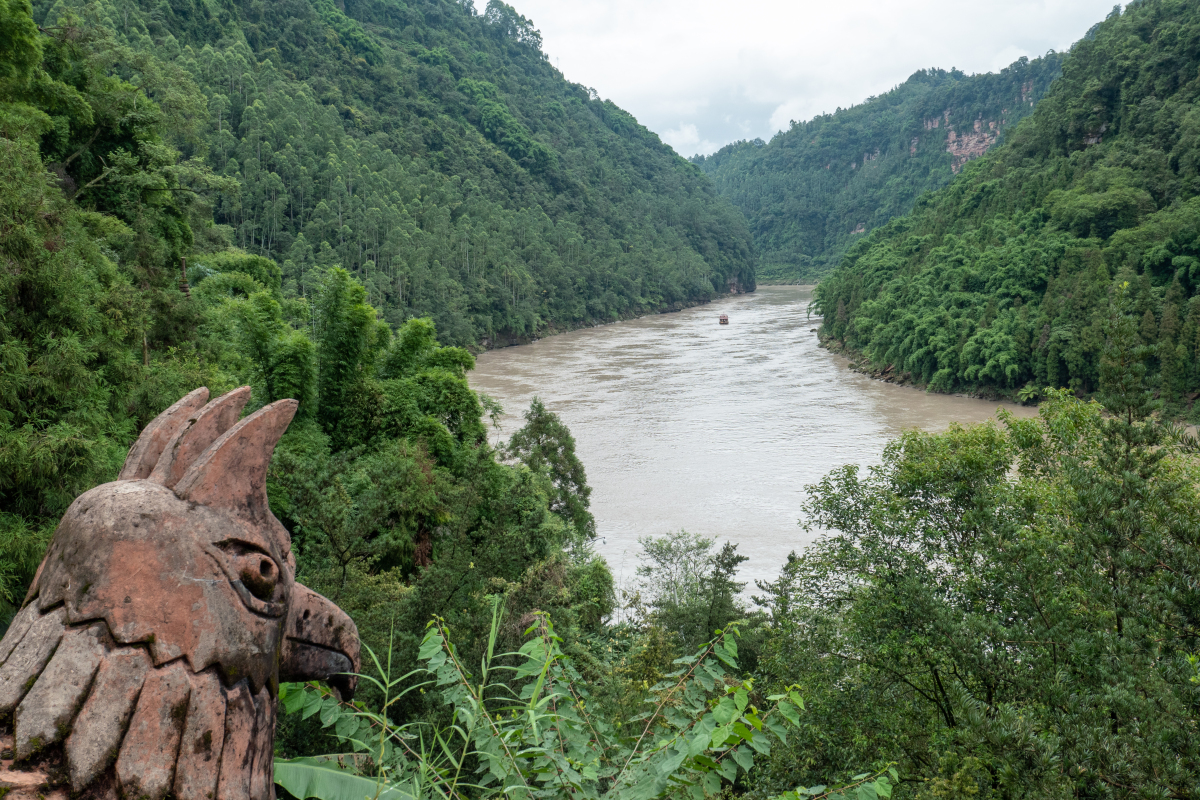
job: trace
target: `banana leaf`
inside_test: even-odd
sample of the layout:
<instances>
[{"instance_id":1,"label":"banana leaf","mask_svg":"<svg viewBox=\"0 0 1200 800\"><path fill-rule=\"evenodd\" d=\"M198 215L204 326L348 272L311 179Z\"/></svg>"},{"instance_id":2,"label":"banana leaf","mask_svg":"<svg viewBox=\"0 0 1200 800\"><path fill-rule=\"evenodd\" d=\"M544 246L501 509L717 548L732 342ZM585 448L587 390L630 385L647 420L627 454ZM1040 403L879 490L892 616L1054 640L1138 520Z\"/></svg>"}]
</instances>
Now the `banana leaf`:
<instances>
[{"instance_id":1,"label":"banana leaf","mask_svg":"<svg viewBox=\"0 0 1200 800\"><path fill-rule=\"evenodd\" d=\"M337 757L326 756L291 759L276 759L274 765L274 781L294 797L303 800L310 798L317 800L417 800L411 794L380 783L374 779L361 776L338 766Z\"/></svg>"}]
</instances>

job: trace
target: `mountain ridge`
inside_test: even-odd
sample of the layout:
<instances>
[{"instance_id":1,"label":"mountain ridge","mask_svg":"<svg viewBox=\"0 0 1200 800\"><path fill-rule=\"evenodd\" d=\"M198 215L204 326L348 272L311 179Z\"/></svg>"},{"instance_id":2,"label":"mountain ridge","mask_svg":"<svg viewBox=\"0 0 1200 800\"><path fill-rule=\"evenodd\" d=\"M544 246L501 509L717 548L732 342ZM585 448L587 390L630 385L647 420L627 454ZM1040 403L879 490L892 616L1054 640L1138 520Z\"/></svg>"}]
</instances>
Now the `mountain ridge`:
<instances>
[{"instance_id":1,"label":"mountain ridge","mask_svg":"<svg viewBox=\"0 0 1200 800\"><path fill-rule=\"evenodd\" d=\"M500 337L534 335L552 325L573 326L697 302L754 287L754 257L745 223L702 175L620 107L563 78L540 51L540 36L532 22L498 0L479 13L470 1L316 0L183 0L122 6L79 0L42 0L33 6L37 23L52 28L63 13L77 13L110 30L118 41L186 72L210 106L194 152L241 188L211 196L214 225L203 230L198 257L233 246L280 262L285 295L305 297L335 263L342 265L367 287L370 300L394 326L411 317L431 316L448 343L471 346Z\"/></svg>"},{"instance_id":2,"label":"mountain ridge","mask_svg":"<svg viewBox=\"0 0 1200 800\"><path fill-rule=\"evenodd\" d=\"M1065 387L1085 396L1099 389L1101 358L1114 315L1135 314L1148 379L1171 414L1193 414L1194 388L1200 378L1200 252L1195 231L1200 227L1200 171L1195 103L1200 94L1200 4L1192 0L1141 0L1115 12L1077 43L1063 62L1063 73L1034 111L1001 145L971 164L948 186L917 201L912 214L893 220L850 249L842 262L818 287L815 300L826 316L821 335L864 356L870 368L891 368L936 391L978 391L1036 399L1048 388Z\"/></svg>"},{"instance_id":3,"label":"mountain ridge","mask_svg":"<svg viewBox=\"0 0 1200 800\"><path fill-rule=\"evenodd\" d=\"M922 69L890 91L859 104L792 125L766 142L759 140L735 142L710 155L691 158L712 178L718 190L745 213L760 254L760 276L786 282L816 279L833 267L859 236L910 210L917 197L948 183L964 164L998 143L1004 131L1026 116L1057 74L1061 56L1053 52L1032 61L1023 57L998 73L968 75L958 70Z\"/></svg>"}]
</instances>

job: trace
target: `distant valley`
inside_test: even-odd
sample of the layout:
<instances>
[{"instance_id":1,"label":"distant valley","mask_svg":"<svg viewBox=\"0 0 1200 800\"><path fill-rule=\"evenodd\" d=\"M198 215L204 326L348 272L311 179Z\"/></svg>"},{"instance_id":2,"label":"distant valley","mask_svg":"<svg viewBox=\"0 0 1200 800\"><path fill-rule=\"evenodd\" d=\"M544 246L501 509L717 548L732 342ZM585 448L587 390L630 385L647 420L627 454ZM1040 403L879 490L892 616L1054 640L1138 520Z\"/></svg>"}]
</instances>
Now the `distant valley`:
<instances>
[{"instance_id":1,"label":"distant valley","mask_svg":"<svg viewBox=\"0 0 1200 800\"><path fill-rule=\"evenodd\" d=\"M855 106L797 123L768 141L738 141L709 156L691 159L709 175L717 189L746 215L759 256L758 278L768 282L813 282L836 265L847 249L864 234L909 211L918 196L946 185L970 159L977 158L1001 140L1006 130L1028 116L1061 69L1062 55L1053 53L1034 60L1022 59L1000 72L974 75L936 69L919 71L891 91Z\"/></svg>"}]
</instances>

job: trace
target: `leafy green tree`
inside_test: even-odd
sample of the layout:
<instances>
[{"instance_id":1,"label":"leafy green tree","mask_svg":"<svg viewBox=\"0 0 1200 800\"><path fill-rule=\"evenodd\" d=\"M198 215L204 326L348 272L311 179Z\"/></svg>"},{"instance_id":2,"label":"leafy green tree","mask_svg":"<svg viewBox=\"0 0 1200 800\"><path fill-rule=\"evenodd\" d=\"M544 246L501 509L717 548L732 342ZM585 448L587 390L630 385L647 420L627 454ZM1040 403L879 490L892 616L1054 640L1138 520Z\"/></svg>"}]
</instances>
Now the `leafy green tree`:
<instances>
[{"instance_id":1,"label":"leafy green tree","mask_svg":"<svg viewBox=\"0 0 1200 800\"><path fill-rule=\"evenodd\" d=\"M726 542L716 551L714 540L680 530L661 537L643 537L639 539L646 561L637 568L639 583L639 602L649 606L649 622L676 637L682 652L688 652L732 621L745 619L752 615L740 595L746 583L734 581L740 564L749 559L737 553L737 545ZM756 666L756 637L751 630L747 663L751 670Z\"/></svg>"},{"instance_id":2,"label":"leafy green tree","mask_svg":"<svg viewBox=\"0 0 1200 800\"><path fill-rule=\"evenodd\" d=\"M77 80L80 92L108 92L93 124L58 122L50 160L60 164L79 188L105 175L79 198L113 209L141 209L130 226L156 226L137 253L150 274L182 255L207 266L228 247L280 264L283 296L314 300L329 269L342 267L364 287L367 302L394 328L413 318L431 318L445 343L473 347L710 299L720 293L753 288L755 259L745 221L707 180L625 112L561 77L542 52L534 24L500 2L479 11L469 2L433 0L429 8L392 7L369 1L259 4L222 10L198 5L187 14L106 0L37 0L33 17L46 30L70 27L73 42L82 30L73 20L87 19L86 34L113 58L94 60L110 83ZM168 115L152 120L155 140L131 111L130 86L143 86ZM132 145L109 128L126 118L138 144ZM191 244L170 223L181 216L187 218ZM275 283L242 266L269 289Z\"/></svg>"},{"instance_id":3,"label":"leafy green tree","mask_svg":"<svg viewBox=\"0 0 1200 800\"><path fill-rule=\"evenodd\" d=\"M197 315L175 288L145 272L141 252L170 250L163 231L145 222L158 218L159 207L139 193L123 211L81 195L81 164L89 148L101 143L144 155L167 135L162 110L149 81L139 87L106 72L135 68L129 53L73 18L48 34L37 31L28 4L13 1L0 8L0 219L0 449L0 489L6 501L0 520L0 624L22 599L52 529L70 501L94 484L113 479L138 428L185 392L202 382L219 389L227 378L206 356L203 345L179 326ZM158 181L146 173L150 161L118 157L125 175ZM159 147L153 156L163 173L179 166L174 156ZM137 57L137 68L148 74L163 67L151 54ZM141 110L113 129L111 122L125 102ZM176 214L173 225L180 241L188 239L188 219Z\"/></svg>"},{"instance_id":4,"label":"leafy green tree","mask_svg":"<svg viewBox=\"0 0 1200 800\"><path fill-rule=\"evenodd\" d=\"M1101 395L1108 407L1079 401L1066 391L1049 390L1039 419L1004 418L1004 426L953 427L944 434L907 433L885 451L883 463L864 478L854 466L837 470L811 489L812 526L835 531L789 561L779 581L761 584L772 620L762 669L776 681L805 685L811 723L775 763L767 787L803 782L809 774L836 774L839 765L897 760L912 797L1136 797L1143 793L1184 794L1195 781L1195 670L1190 660L1196 628L1196 601L1188 577L1196 556L1197 463L1177 434L1152 415L1156 405L1143 381L1149 348L1138 337L1140 318L1122 286L1108 309L1101 363Z\"/></svg>"},{"instance_id":5,"label":"leafy green tree","mask_svg":"<svg viewBox=\"0 0 1200 800\"><path fill-rule=\"evenodd\" d=\"M1098 391L1108 299L1113 288L1126 282L1142 343L1155 348L1147 363L1147 385L1159 395L1169 416L1193 414L1198 377L1195 326L1187 311L1200 288L1196 227L1200 211L1193 175L1200 162L1191 112L1200 84L1180 78L1197 60L1188 43L1197 27L1197 5L1189 0L1152 0L1130 4L1098 25L1062 58L1062 74L1028 116L990 153L966 165L955 181L917 201L910 215L890 221L848 249L842 262L816 289L815 306L825 317L820 335L829 346L850 351L866 366L935 390L1011 396L1025 387L1065 387L1084 395Z\"/></svg>"},{"instance_id":6,"label":"leafy green tree","mask_svg":"<svg viewBox=\"0 0 1200 800\"><path fill-rule=\"evenodd\" d=\"M376 658L374 666L380 677L365 678L383 691L378 712L363 705L342 705L327 691L315 686L285 686L282 706L288 714L319 718L351 752L335 758L276 760L276 780L294 795L331 800L348 800L363 795L411 800L462 797L466 792L482 797L556 797L574 795L612 799L669 797L684 792L696 798L719 795L751 775L756 758L769 755L777 742L788 740L788 725L797 723L804 700L791 689L765 698L757 695L752 681L738 681L726 672L737 667L737 630L722 632L695 653L676 660L678 668L644 695L648 709L632 720L636 736L625 736L594 710L587 684L561 649L553 626L545 615L535 615L518 652L502 653L497 650L500 617L494 616L478 676L467 667L442 620L432 621L420 647L425 685L435 685L443 703L453 709L450 723L441 729L415 724L394 725L388 708L412 691L411 675L397 677ZM781 795L779 800L844 800L863 796L890 797L895 771L861 774L844 786L798 787ZM432 739L438 748L413 746Z\"/></svg>"},{"instance_id":7,"label":"leafy green tree","mask_svg":"<svg viewBox=\"0 0 1200 800\"><path fill-rule=\"evenodd\" d=\"M591 489L587 484L584 466L575 453L575 442L569 431L558 416L547 409L540 399L535 396L524 416L526 424L512 435L506 449L507 455L537 473L544 473L550 480L553 490L550 508L572 526L576 541L583 545L595 537L595 521L589 509Z\"/></svg>"},{"instance_id":8,"label":"leafy green tree","mask_svg":"<svg viewBox=\"0 0 1200 800\"><path fill-rule=\"evenodd\" d=\"M351 430L352 422L358 415L351 411L357 401L365 399L365 384L373 378L376 358L387 345L391 333L386 325L376 321L374 309L367 305L365 289L344 270L337 267L328 274L316 301L319 404L317 414L318 421L338 449L352 445L363 432Z\"/></svg>"}]
</instances>

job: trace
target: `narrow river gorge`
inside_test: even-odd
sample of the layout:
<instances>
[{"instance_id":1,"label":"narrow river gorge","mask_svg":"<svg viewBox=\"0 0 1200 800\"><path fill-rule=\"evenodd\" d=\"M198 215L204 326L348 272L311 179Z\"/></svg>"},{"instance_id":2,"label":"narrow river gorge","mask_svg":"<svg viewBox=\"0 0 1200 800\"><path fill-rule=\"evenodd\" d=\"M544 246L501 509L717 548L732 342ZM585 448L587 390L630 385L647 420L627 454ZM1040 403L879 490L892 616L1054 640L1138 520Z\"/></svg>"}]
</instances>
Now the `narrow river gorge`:
<instances>
[{"instance_id":1,"label":"narrow river gorge","mask_svg":"<svg viewBox=\"0 0 1200 800\"><path fill-rule=\"evenodd\" d=\"M807 314L812 287L781 286L720 300L709 305L562 334L529 344L482 353L471 377L472 387L499 400L506 412L492 438L507 436L522 424L521 415L535 394L570 427L588 476L599 536L598 547L622 583L633 578L639 552L638 537L680 529L735 542L750 560L741 566L743 580L773 578L791 550L802 548L813 536L800 527L806 487L840 464L877 464L885 444L905 429L941 430L952 422L979 422L993 417L1000 403L923 392L877 381L847 369L845 360L817 346L817 320ZM1033 415L1036 409L1006 404L1015 415ZM729 325L718 325L718 314L729 314Z\"/></svg>"}]
</instances>

